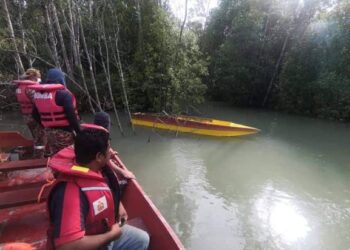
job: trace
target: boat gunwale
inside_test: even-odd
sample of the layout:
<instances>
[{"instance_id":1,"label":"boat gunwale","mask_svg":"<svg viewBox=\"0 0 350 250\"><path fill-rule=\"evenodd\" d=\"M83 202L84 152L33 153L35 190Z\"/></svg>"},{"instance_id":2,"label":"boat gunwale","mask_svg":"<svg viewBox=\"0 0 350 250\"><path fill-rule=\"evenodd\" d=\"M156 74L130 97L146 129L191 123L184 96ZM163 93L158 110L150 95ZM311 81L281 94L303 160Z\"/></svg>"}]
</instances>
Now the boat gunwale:
<instances>
[{"instance_id":1,"label":"boat gunwale","mask_svg":"<svg viewBox=\"0 0 350 250\"><path fill-rule=\"evenodd\" d=\"M155 249L157 249L159 245L169 247L166 249L176 250L185 249L182 243L176 233L165 219L159 210L145 192L137 180L131 179L129 185L129 189L136 191L138 199L139 205L143 204L142 207L146 210L142 212L136 213L137 217L143 218L145 213L150 214L152 218L145 218L145 219L154 221L149 223L147 228L154 228L149 233L158 239L157 243L151 241L150 249ZM7 232L6 227L6 223L16 223L16 221L22 217L27 217L30 215L25 211L30 211L33 207L42 206L47 207L43 201L39 203L31 203L19 206L13 206L0 209L0 217L5 224L2 226L2 230L0 230L0 249L3 243L9 242L3 234ZM16 166L15 161L10 164L5 164L3 168L7 171L9 171L9 167L13 166L17 169L27 169L28 162L33 161L37 163L34 168L40 167L39 165L45 168L47 159L35 159L33 160L27 160L17 161L21 166ZM113 155L114 159L120 167L127 169L123 162L118 155ZM17 213L19 213L20 218L15 218ZM135 207L134 211L138 211L139 208ZM39 245L39 249L42 249L43 245ZM17 191L22 192L19 188ZM157 231L161 228L161 232ZM46 234L44 234L44 238L46 238ZM1 166L4 163L0 163ZM131 204L127 205L131 207ZM31 242L34 244L37 242ZM152 248L151 245L155 246ZM23 136L19 133L20 136Z\"/></svg>"}]
</instances>

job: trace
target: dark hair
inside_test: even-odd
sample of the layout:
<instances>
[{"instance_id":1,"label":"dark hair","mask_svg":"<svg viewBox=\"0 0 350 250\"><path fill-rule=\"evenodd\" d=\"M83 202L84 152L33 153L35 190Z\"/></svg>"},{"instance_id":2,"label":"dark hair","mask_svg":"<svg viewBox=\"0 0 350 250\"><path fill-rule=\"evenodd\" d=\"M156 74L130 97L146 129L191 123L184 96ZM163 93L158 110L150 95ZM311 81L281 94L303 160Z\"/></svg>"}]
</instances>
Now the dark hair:
<instances>
[{"instance_id":1,"label":"dark hair","mask_svg":"<svg viewBox=\"0 0 350 250\"><path fill-rule=\"evenodd\" d=\"M106 154L109 143L109 134L106 132L101 130L85 128L80 131L75 138L74 147L76 158L76 162L79 164L87 164L94 160L95 160L97 152L98 153Z\"/></svg>"}]
</instances>

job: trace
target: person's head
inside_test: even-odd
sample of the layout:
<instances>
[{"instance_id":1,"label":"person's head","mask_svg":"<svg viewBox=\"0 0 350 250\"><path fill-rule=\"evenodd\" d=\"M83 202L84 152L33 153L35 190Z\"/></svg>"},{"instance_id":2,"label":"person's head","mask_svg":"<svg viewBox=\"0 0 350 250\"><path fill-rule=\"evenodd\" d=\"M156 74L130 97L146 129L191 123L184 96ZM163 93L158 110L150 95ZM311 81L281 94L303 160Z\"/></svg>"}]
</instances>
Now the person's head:
<instances>
[{"instance_id":1,"label":"person's head","mask_svg":"<svg viewBox=\"0 0 350 250\"><path fill-rule=\"evenodd\" d=\"M94 120L94 124L98 125L103 127L109 131L110 131L111 123L110 117L108 113L102 111L100 112L95 113Z\"/></svg>"},{"instance_id":2,"label":"person's head","mask_svg":"<svg viewBox=\"0 0 350 250\"><path fill-rule=\"evenodd\" d=\"M76 163L80 165L87 166L91 169L96 170L101 169L106 164L110 157L109 150L110 149L109 134L105 129L99 126L95 126L94 128L83 128L77 135L75 139L74 146L75 153L76 157Z\"/></svg>"},{"instance_id":3,"label":"person's head","mask_svg":"<svg viewBox=\"0 0 350 250\"><path fill-rule=\"evenodd\" d=\"M20 75L20 79L25 80L29 80L37 82L40 82L41 80L41 75L40 71L34 68L31 68L27 69L25 73L21 76Z\"/></svg>"},{"instance_id":4,"label":"person's head","mask_svg":"<svg viewBox=\"0 0 350 250\"><path fill-rule=\"evenodd\" d=\"M45 83L51 84L49 83L55 84L59 83L64 85L66 86L65 80L65 76L63 72L60 69L56 68L51 68L47 73L47 74L46 78Z\"/></svg>"}]
</instances>

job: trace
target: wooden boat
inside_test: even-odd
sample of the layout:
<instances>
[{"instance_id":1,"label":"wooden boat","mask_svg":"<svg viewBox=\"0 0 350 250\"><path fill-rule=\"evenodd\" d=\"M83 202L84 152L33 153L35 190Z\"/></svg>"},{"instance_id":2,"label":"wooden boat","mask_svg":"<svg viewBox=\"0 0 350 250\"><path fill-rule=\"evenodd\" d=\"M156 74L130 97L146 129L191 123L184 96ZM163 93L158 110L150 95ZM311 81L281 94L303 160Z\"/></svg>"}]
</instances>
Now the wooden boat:
<instances>
[{"instance_id":1,"label":"wooden boat","mask_svg":"<svg viewBox=\"0 0 350 250\"><path fill-rule=\"evenodd\" d=\"M49 191L43 192L41 202L37 202L38 194L43 184L44 179L35 181L27 181L14 185L7 185L10 180L6 178L6 174L16 171L30 171L33 169L44 169L47 165L48 159L27 159L0 163L0 172L5 176L0 183L0 249L5 249L5 245L11 242L22 242L31 244L36 249L45 249L46 243L46 232L48 225L48 218L46 212L46 205L44 201ZM149 249L167 249L171 250L180 249L184 249L184 247L179 239L156 207L141 187L136 180L129 180L128 184L123 194L122 201L128 213L128 223L143 229L147 231L150 235L151 240ZM0 148L10 148L17 145L23 145L27 146L30 144L27 140L17 133L13 132L0 132ZM117 154L114 159L117 164L122 168L126 168ZM2 138L6 138L5 142Z\"/></svg>"},{"instance_id":2,"label":"wooden boat","mask_svg":"<svg viewBox=\"0 0 350 250\"><path fill-rule=\"evenodd\" d=\"M202 135L215 136L227 136L225 137L239 136L253 134L258 132L261 130L251 127L226 121L204 118L188 116L178 115L180 116L171 116L163 114L137 113L132 114L132 123L135 125L145 126L149 127L162 129L179 132L190 133Z\"/></svg>"}]
</instances>

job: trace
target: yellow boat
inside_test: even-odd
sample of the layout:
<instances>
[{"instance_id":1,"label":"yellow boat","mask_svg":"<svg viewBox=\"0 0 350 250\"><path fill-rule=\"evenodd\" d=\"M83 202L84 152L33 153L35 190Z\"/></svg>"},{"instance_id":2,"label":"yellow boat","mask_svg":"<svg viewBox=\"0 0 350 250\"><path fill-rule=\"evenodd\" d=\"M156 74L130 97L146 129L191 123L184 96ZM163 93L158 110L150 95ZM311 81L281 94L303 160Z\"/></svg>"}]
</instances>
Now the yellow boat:
<instances>
[{"instance_id":1,"label":"yellow boat","mask_svg":"<svg viewBox=\"0 0 350 250\"><path fill-rule=\"evenodd\" d=\"M179 132L190 133L202 135L215 136L224 136L228 137L245 135L254 134L261 130L251 127L226 121L204 118L188 116L171 116L163 114L139 113L133 113L132 116L132 123L136 125L162 129Z\"/></svg>"}]
</instances>

